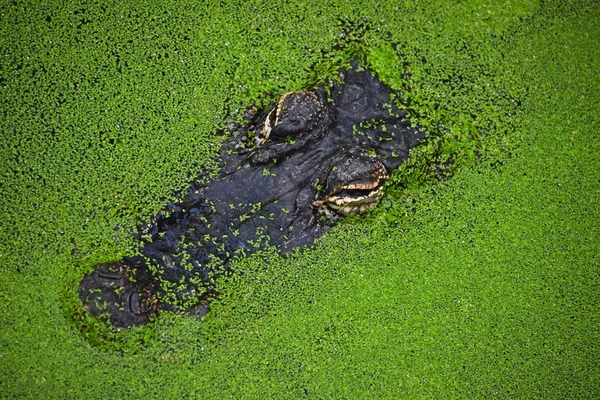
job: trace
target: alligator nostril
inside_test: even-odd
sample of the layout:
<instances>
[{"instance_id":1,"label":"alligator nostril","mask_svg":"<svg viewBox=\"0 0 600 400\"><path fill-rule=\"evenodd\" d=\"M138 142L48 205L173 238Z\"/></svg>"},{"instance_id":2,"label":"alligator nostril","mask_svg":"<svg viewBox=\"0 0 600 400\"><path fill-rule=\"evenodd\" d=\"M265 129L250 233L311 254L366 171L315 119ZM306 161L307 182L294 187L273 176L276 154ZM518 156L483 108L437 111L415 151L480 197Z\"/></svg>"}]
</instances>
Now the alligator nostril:
<instances>
[{"instance_id":1,"label":"alligator nostril","mask_svg":"<svg viewBox=\"0 0 600 400\"><path fill-rule=\"evenodd\" d=\"M102 278L113 280L120 280L122 276L121 274L117 272L103 271L101 272L99 272L98 276Z\"/></svg>"},{"instance_id":2,"label":"alligator nostril","mask_svg":"<svg viewBox=\"0 0 600 400\"><path fill-rule=\"evenodd\" d=\"M136 292L130 292L127 297L127 301L128 307L130 311L131 312L135 314L141 314L142 312L141 305L140 307L139 294Z\"/></svg>"}]
</instances>

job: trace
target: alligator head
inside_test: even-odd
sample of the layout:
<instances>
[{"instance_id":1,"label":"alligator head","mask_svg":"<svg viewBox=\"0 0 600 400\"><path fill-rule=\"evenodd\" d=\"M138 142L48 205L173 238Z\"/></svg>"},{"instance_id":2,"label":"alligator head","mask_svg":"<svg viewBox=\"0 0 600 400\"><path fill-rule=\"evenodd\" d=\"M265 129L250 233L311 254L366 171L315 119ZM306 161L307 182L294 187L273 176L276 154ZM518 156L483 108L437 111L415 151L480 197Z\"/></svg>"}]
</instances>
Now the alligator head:
<instances>
[{"instance_id":1,"label":"alligator head","mask_svg":"<svg viewBox=\"0 0 600 400\"><path fill-rule=\"evenodd\" d=\"M381 83L377 77L355 64L350 70L340 72L340 82L311 91L287 93L267 112L250 113L246 124L234 126L221 150L221 169L216 177L204 182L201 177L192 183L184 197L169 205L164 214L156 216L140 234L140 255L111 263L98 265L80 284L80 295L86 308L95 316L107 312L114 326L128 326L144 323L160 309L179 309L189 300L201 300L187 311L205 314L215 278L229 271L230 260L246 255L268 244L275 246L284 254L295 248L310 244L344 216L351 213L361 213L375 206L383 194L383 185L391 171L407 160L410 151L424 136L421 130L412 128L405 111L398 108L391 97L391 90ZM160 285L158 281L171 283L171 289Z\"/></svg>"}]
</instances>

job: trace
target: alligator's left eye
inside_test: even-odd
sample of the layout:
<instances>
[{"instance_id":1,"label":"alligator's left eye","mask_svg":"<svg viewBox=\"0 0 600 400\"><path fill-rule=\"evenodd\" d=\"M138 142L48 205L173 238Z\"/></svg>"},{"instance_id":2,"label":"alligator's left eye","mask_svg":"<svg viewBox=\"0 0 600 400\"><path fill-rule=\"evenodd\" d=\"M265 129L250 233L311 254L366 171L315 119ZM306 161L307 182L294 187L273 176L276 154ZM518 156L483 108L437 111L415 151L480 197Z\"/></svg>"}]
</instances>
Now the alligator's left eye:
<instances>
[{"instance_id":1,"label":"alligator's left eye","mask_svg":"<svg viewBox=\"0 0 600 400\"><path fill-rule=\"evenodd\" d=\"M255 142L258 146L268 140L277 141L282 141L313 130L319 125L328 125L329 123L323 100L314 93L308 92L291 92L283 95L275 108L271 110L257 131Z\"/></svg>"},{"instance_id":2,"label":"alligator's left eye","mask_svg":"<svg viewBox=\"0 0 600 400\"><path fill-rule=\"evenodd\" d=\"M317 207L325 206L343 215L354 213L360 213L376 206L377 202L383 195L383 184L389 177L386 168L378 159L359 149L353 149L342 154L333 162L326 179L325 193L322 199L316 201L312 204Z\"/></svg>"}]
</instances>

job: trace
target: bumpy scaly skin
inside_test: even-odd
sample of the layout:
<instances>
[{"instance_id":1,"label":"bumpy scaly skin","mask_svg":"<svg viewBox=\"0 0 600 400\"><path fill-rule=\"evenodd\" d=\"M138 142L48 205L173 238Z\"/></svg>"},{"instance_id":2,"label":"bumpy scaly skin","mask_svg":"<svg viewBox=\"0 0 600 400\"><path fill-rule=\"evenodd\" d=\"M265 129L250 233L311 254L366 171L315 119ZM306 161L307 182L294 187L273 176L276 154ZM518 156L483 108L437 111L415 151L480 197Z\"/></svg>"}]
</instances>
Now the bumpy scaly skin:
<instances>
[{"instance_id":1,"label":"bumpy scaly skin","mask_svg":"<svg viewBox=\"0 0 600 400\"><path fill-rule=\"evenodd\" d=\"M182 198L168 206L164 215L157 215L141 234L140 256L127 258L115 263L100 265L83 279L80 290L82 301L94 316L106 312L114 326L129 326L144 323L159 310L184 310L197 315L207 313L207 300L215 294L212 286L217 277L229 271L230 261L237 256L247 255L268 244L275 246L284 254L297 247L309 245L346 214L363 212L375 206L383 194L382 187L390 172L406 160L410 151L424 135L411 127L404 112L396 107L390 97L390 90L368 71L355 67L339 74L342 82L332 85L326 97L323 89L284 94L270 111L253 115L245 125L234 127L231 137L223 145L221 151L221 172L207 183L199 177ZM160 287L158 281L170 283L171 288ZM109 264L112 278L106 278ZM108 306L97 306L107 300Z\"/></svg>"}]
</instances>

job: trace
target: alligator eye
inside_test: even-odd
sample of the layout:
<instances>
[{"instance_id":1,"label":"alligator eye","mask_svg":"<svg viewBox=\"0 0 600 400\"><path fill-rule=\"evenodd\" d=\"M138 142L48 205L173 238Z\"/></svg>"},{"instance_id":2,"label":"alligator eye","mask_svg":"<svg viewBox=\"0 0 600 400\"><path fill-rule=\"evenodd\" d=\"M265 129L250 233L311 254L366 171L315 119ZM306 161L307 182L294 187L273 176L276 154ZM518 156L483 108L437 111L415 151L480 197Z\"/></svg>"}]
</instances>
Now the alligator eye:
<instances>
[{"instance_id":1,"label":"alligator eye","mask_svg":"<svg viewBox=\"0 0 600 400\"><path fill-rule=\"evenodd\" d=\"M376 158L359 149L352 149L335 159L327 175L324 195L321 200L314 201L313 205L319 207L325 206L340 214L345 215L353 213L361 213L376 206L377 202L383 195L383 184L389 177L386 169L382 163Z\"/></svg>"},{"instance_id":2,"label":"alligator eye","mask_svg":"<svg viewBox=\"0 0 600 400\"><path fill-rule=\"evenodd\" d=\"M258 146L268 140L277 141L281 141L305 133L313 132L319 126L329 126L329 118L324 101L316 93L306 92L291 92L283 95L280 99L276 107L271 110L267 115L257 131L255 142Z\"/></svg>"}]
</instances>

